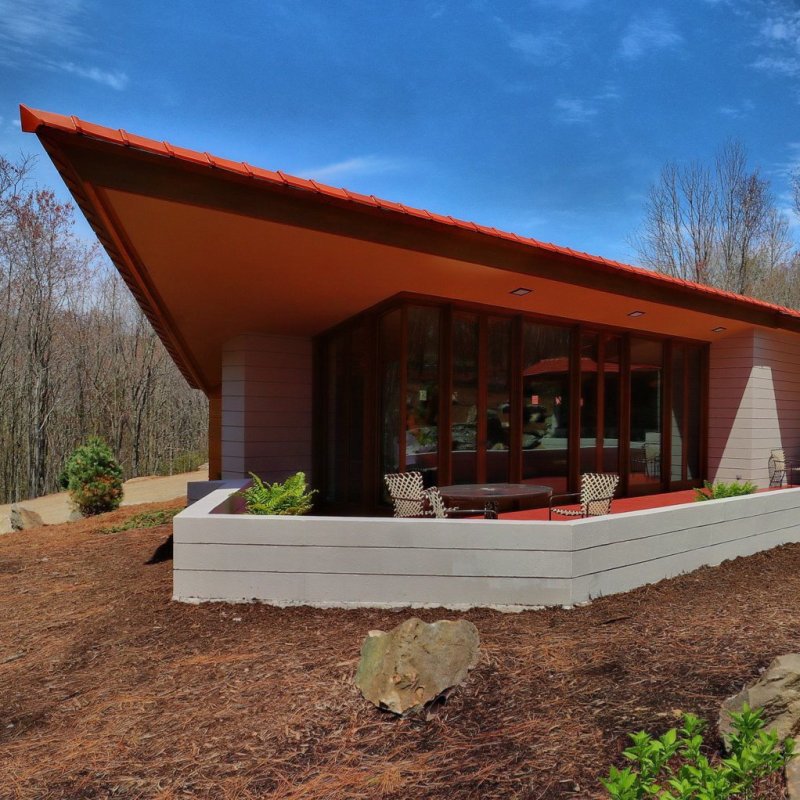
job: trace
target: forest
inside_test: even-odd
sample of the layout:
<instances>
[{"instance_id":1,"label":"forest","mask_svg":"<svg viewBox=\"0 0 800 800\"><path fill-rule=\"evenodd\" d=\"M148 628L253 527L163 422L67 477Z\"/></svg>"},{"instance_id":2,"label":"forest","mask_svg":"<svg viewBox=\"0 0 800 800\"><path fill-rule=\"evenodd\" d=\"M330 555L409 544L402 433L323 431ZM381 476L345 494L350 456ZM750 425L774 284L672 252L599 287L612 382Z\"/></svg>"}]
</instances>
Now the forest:
<instances>
[{"instance_id":1,"label":"forest","mask_svg":"<svg viewBox=\"0 0 800 800\"><path fill-rule=\"evenodd\" d=\"M22 157L14 161L0 156L0 504L58 491L60 474L72 450L91 435L98 435L110 445L124 470L124 477L182 472L196 467L207 460L207 401L202 393L190 388L99 245L92 245L74 233L76 208L60 200L53 190L32 185L33 159Z\"/></svg>"}]
</instances>

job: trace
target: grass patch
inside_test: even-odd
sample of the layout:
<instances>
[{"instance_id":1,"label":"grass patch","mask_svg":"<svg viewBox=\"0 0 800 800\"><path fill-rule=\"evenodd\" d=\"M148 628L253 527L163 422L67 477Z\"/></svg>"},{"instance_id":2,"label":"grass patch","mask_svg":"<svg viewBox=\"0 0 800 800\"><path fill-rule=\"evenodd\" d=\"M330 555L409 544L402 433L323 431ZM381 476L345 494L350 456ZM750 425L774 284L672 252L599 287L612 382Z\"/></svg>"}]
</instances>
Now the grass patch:
<instances>
[{"instance_id":1,"label":"grass patch","mask_svg":"<svg viewBox=\"0 0 800 800\"><path fill-rule=\"evenodd\" d=\"M98 529L101 534L112 534L132 530L156 527L171 523L174 516L182 510L181 508L171 508L142 512L131 516L119 525Z\"/></svg>"}]
</instances>

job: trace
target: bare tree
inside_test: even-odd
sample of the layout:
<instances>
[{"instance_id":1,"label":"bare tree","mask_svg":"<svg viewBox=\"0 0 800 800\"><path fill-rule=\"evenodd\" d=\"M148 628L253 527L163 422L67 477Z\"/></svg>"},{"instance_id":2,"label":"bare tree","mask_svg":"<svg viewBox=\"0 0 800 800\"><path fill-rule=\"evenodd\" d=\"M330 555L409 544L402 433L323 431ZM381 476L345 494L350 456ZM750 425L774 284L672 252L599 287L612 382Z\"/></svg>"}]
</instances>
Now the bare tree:
<instances>
[{"instance_id":1,"label":"bare tree","mask_svg":"<svg viewBox=\"0 0 800 800\"><path fill-rule=\"evenodd\" d=\"M671 162L665 165L658 180L650 189L642 231L632 241L643 263L656 270L681 278L718 286L738 293L762 296L766 293L786 295L787 269L792 267L792 243L787 218L776 208L769 183L758 171L749 169L745 148L739 143L731 141L721 147L712 167L697 163L682 165Z\"/></svg>"},{"instance_id":2,"label":"bare tree","mask_svg":"<svg viewBox=\"0 0 800 800\"><path fill-rule=\"evenodd\" d=\"M128 477L138 474L181 471L206 460L207 406L202 394L189 388L119 276L102 257L98 248L82 242L72 234L74 211L71 205L60 203L52 192L28 187L29 162L23 159L15 164L0 157L0 503L37 495L56 488L59 474L69 453L90 434L100 435L112 445Z\"/></svg>"}]
</instances>

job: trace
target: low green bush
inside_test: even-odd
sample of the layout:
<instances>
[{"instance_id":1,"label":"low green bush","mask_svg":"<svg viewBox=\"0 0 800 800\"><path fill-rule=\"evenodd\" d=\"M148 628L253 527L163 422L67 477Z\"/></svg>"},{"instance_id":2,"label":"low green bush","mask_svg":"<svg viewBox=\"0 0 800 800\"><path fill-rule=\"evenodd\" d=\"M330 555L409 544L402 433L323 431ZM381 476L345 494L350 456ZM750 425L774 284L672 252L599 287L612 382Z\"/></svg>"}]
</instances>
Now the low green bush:
<instances>
[{"instance_id":1,"label":"low green bush","mask_svg":"<svg viewBox=\"0 0 800 800\"><path fill-rule=\"evenodd\" d=\"M705 480L703 489L695 489L696 501L704 501L745 495L757 492L757 486L750 481L742 482L735 481L728 483L721 482L711 483Z\"/></svg>"},{"instance_id":2,"label":"low green bush","mask_svg":"<svg viewBox=\"0 0 800 800\"><path fill-rule=\"evenodd\" d=\"M761 709L751 710L745 705L741 713L731 713L734 731L729 738L729 756L712 763L704 753L703 721L691 714L683 715L683 727L679 730L672 728L656 739L644 731L629 735L633 744L622 753L632 765L621 769L611 767L608 777L601 781L611 800L640 800L645 797L660 800L726 800L730 798L753 799L760 781L784 768L793 755L794 742L791 738L779 743L776 732L765 732Z\"/></svg>"},{"instance_id":3,"label":"low green bush","mask_svg":"<svg viewBox=\"0 0 800 800\"><path fill-rule=\"evenodd\" d=\"M181 508L173 508L169 509L161 509L143 512L133 515L119 525L101 529L100 533L109 534L123 532L129 530L135 530L156 527L171 523L174 516L182 510Z\"/></svg>"},{"instance_id":4,"label":"low green bush","mask_svg":"<svg viewBox=\"0 0 800 800\"><path fill-rule=\"evenodd\" d=\"M66 484L72 503L85 517L114 510L119 507L123 495L122 470L108 445L97 437L90 437L85 444L78 447L70 457L64 469Z\"/></svg>"},{"instance_id":5,"label":"low green bush","mask_svg":"<svg viewBox=\"0 0 800 800\"><path fill-rule=\"evenodd\" d=\"M313 506L313 497L316 492L308 489L304 472L298 472L283 482L265 483L257 475L250 473L253 483L239 493L245 500L246 506L249 513L261 515L298 515L307 514Z\"/></svg>"}]
</instances>

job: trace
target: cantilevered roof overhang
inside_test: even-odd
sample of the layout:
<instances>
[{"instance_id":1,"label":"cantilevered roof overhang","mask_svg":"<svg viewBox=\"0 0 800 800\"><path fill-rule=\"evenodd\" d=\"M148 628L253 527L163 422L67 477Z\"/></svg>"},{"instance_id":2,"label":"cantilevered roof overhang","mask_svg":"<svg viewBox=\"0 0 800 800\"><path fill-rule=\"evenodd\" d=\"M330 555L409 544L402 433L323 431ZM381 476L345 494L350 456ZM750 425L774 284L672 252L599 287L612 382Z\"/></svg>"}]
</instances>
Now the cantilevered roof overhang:
<instances>
[{"instance_id":1,"label":"cantilevered roof overhang","mask_svg":"<svg viewBox=\"0 0 800 800\"><path fill-rule=\"evenodd\" d=\"M754 326L800 331L800 314L792 310L494 229L209 155L64 116L21 107L22 129L36 133L100 240L190 384L209 392L220 384L222 345L237 334L257 332L287 335L315 335L395 294L413 292L587 322L710 341L719 335L711 331L720 325L730 332ZM519 286L534 290L521 298L510 293ZM630 311L646 312L633 320Z\"/></svg>"}]
</instances>

